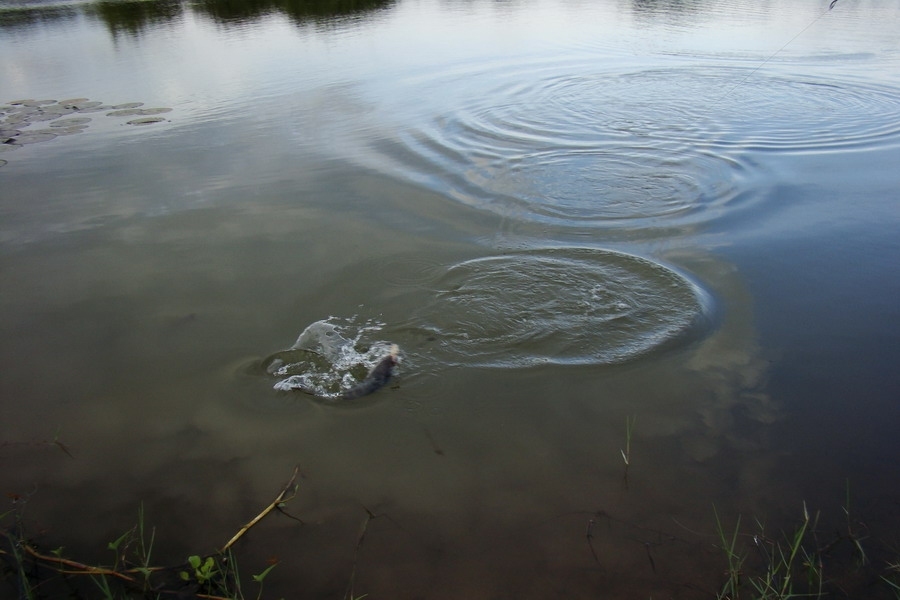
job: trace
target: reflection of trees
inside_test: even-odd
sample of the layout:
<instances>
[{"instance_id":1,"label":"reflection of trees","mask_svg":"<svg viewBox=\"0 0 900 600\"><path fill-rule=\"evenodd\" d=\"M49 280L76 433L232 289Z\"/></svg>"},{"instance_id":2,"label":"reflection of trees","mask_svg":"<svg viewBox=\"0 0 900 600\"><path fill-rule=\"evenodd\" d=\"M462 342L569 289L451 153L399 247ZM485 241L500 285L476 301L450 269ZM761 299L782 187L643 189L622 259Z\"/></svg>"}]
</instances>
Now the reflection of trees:
<instances>
[{"instance_id":1,"label":"reflection of trees","mask_svg":"<svg viewBox=\"0 0 900 600\"><path fill-rule=\"evenodd\" d=\"M709 8L707 0L631 0L631 11L640 21L654 21L660 19L668 21L677 22L696 17L701 14Z\"/></svg>"},{"instance_id":2,"label":"reflection of trees","mask_svg":"<svg viewBox=\"0 0 900 600\"><path fill-rule=\"evenodd\" d=\"M105 23L114 36L120 33L137 35L146 27L171 21L181 16L183 9L180 0L166 0L144 1L104 1L87 5L85 9L86 12L99 18Z\"/></svg>"},{"instance_id":3,"label":"reflection of trees","mask_svg":"<svg viewBox=\"0 0 900 600\"><path fill-rule=\"evenodd\" d=\"M28 28L42 23L74 19L82 13L103 21L112 34L138 35L148 27L173 21L178 18L189 8L206 15L221 23L241 23L258 19L266 15L280 12L299 22L322 20L361 14L389 7L396 0L198 0L194 3L183 0L104 0L95 3L72 6L50 6L9 9L0 9L0 29Z\"/></svg>"},{"instance_id":4,"label":"reflection of trees","mask_svg":"<svg viewBox=\"0 0 900 600\"><path fill-rule=\"evenodd\" d=\"M299 22L315 19L325 19L359 14L388 7L394 0L200 0L195 6L198 11L205 13L220 22L241 22L256 19L271 13L280 12Z\"/></svg>"},{"instance_id":5,"label":"reflection of trees","mask_svg":"<svg viewBox=\"0 0 900 600\"><path fill-rule=\"evenodd\" d=\"M69 6L53 6L49 7L31 7L24 9L0 9L0 29L7 29L28 28L43 23L55 21L62 21L74 19L78 15L79 11Z\"/></svg>"}]
</instances>

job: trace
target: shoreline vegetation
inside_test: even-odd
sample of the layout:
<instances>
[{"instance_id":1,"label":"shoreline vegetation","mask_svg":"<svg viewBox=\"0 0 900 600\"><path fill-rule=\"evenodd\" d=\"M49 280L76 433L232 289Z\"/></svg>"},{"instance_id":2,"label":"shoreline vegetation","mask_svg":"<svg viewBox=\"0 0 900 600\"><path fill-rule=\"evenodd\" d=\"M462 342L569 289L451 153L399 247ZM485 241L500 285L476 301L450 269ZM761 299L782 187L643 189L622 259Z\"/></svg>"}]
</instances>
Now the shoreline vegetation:
<instances>
[{"instance_id":1,"label":"shoreline vegetation","mask_svg":"<svg viewBox=\"0 0 900 600\"><path fill-rule=\"evenodd\" d=\"M262 520L275 511L303 526L305 521L285 510L287 505L299 492L299 465L274 499L215 552L189 555L183 563L165 566L154 564L153 550L157 528L148 525L143 505L139 506L137 524L106 545L113 556L111 564L88 564L65 556L64 548L46 549L25 526L25 507L33 492L27 495L6 494L13 506L0 514L0 590L14 591L14 597L25 600L65 597L108 600L131 599L197 598L207 600L264 600L264 581L279 564L273 557L262 571L243 578L234 551L235 544ZM721 556L721 571L714 574L715 579L696 583L695 590L707 590L698 596L727 600L776 600L794 598L879 598L900 600L900 549L876 538L864 521L851 510L849 482L840 522L828 521L820 511L811 513L804 502L801 517L792 529L771 534L763 520L754 517L751 524L739 515L730 523L712 506L715 536L684 530L709 539L714 553ZM356 578L360 553L370 522L380 516L365 508L366 516L359 531L348 581L342 600L360 600L368 595L358 592ZM587 542L594 560L601 563L593 544L593 527L598 519L613 517L601 511L591 514L587 527ZM647 556L656 572L653 556L648 545ZM64 445L53 440L52 444L69 454Z\"/></svg>"},{"instance_id":2,"label":"shoreline vegetation","mask_svg":"<svg viewBox=\"0 0 900 600\"><path fill-rule=\"evenodd\" d=\"M139 507L137 524L106 546L115 555L112 565L89 565L63 556L63 548L44 551L32 540L24 526L24 513L28 496L7 493L15 508L0 514L2 542L0 552L3 568L1 582L11 583L20 599L31 600L53 597L57 589L68 589L70 596L80 598L201 598L211 600L237 600L247 598L262 598L263 581L278 564L275 560L252 578L258 589L256 595L245 595L232 546L267 515L275 510L302 524L302 520L287 512L284 507L297 495L299 466L296 466L291 477L272 502L233 535L220 549L205 555L190 555L184 563L170 566L156 566L151 561L156 530L147 527L143 507ZM94 587L79 585L88 579Z\"/></svg>"}]
</instances>

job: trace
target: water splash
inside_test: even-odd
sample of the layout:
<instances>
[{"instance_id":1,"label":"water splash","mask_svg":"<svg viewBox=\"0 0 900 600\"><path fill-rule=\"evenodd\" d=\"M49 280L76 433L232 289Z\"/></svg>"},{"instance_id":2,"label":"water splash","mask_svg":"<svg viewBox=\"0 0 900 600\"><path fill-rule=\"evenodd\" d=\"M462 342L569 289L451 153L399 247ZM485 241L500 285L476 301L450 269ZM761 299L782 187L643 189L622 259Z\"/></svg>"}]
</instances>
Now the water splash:
<instances>
[{"instance_id":1,"label":"water splash","mask_svg":"<svg viewBox=\"0 0 900 600\"><path fill-rule=\"evenodd\" d=\"M370 320L360 323L354 318L330 317L311 324L301 333L296 341L289 349L275 353L262 361L262 367L266 373L280 379L273 387L281 392L299 390L326 400L338 400L365 379L366 375L379 361L392 352L391 342L372 339L383 328L385 324Z\"/></svg>"}]
</instances>

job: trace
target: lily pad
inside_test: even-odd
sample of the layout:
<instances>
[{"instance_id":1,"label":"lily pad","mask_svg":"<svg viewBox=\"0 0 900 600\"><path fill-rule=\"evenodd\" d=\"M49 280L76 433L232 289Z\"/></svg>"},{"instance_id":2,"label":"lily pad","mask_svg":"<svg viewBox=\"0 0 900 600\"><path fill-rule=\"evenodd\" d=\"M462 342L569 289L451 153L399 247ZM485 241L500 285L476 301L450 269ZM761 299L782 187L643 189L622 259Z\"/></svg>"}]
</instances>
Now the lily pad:
<instances>
[{"instance_id":1,"label":"lily pad","mask_svg":"<svg viewBox=\"0 0 900 600\"><path fill-rule=\"evenodd\" d=\"M129 109L116 110L108 113L106 116L118 117L119 116L145 116L168 113L173 110L170 108L150 108L148 109L133 108Z\"/></svg>"},{"instance_id":2,"label":"lily pad","mask_svg":"<svg viewBox=\"0 0 900 600\"><path fill-rule=\"evenodd\" d=\"M51 133L55 135L70 135L80 133L85 131L85 127L81 126L70 126L66 127L60 127L53 129Z\"/></svg>"},{"instance_id":3,"label":"lily pad","mask_svg":"<svg viewBox=\"0 0 900 600\"><path fill-rule=\"evenodd\" d=\"M64 105L56 104L49 106L43 107L40 109L42 113L47 114L54 114L57 116L68 114L75 111L75 107Z\"/></svg>"},{"instance_id":4,"label":"lily pad","mask_svg":"<svg viewBox=\"0 0 900 600\"><path fill-rule=\"evenodd\" d=\"M87 102L75 103L73 104L76 109L80 111L94 108L102 106L102 102L96 101L89 101Z\"/></svg>"},{"instance_id":5,"label":"lily pad","mask_svg":"<svg viewBox=\"0 0 900 600\"><path fill-rule=\"evenodd\" d=\"M79 113L90 113L101 112L110 110L111 106L100 104L96 106L92 106L85 108L78 108L75 110Z\"/></svg>"},{"instance_id":6,"label":"lily pad","mask_svg":"<svg viewBox=\"0 0 900 600\"><path fill-rule=\"evenodd\" d=\"M28 115L26 114L15 113L8 116L5 121L5 124L12 125L22 123L28 121Z\"/></svg>"},{"instance_id":7,"label":"lily pad","mask_svg":"<svg viewBox=\"0 0 900 600\"><path fill-rule=\"evenodd\" d=\"M172 111L174 109L170 108L161 107L159 108L155 108L141 109L140 114L145 115L151 115L162 114L167 113Z\"/></svg>"},{"instance_id":8,"label":"lily pad","mask_svg":"<svg viewBox=\"0 0 900 600\"><path fill-rule=\"evenodd\" d=\"M85 125L91 121L92 119L88 117L73 117L71 118L59 119L50 124L50 127L59 128L65 128L77 126L81 126Z\"/></svg>"},{"instance_id":9,"label":"lily pad","mask_svg":"<svg viewBox=\"0 0 900 600\"><path fill-rule=\"evenodd\" d=\"M133 109L127 109L115 110L106 114L106 116L113 117L134 116L142 114L141 110L132 108Z\"/></svg>"},{"instance_id":10,"label":"lily pad","mask_svg":"<svg viewBox=\"0 0 900 600\"><path fill-rule=\"evenodd\" d=\"M90 101L88 98L74 98L70 99L60 100L59 103L61 105L76 105L85 103Z\"/></svg>"},{"instance_id":11,"label":"lily pad","mask_svg":"<svg viewBox=\"0 0 900 600\"><path fill-rule=\"evenodd\" d=\"M13 138L13 143L19 145L38 143L51 140L57 137L56 134L47 132L25 132Z\"/></svg>"},{"instance_id":12,"label":"lily pad","mask_svg":"<svg viewBox=\"0 0 900 600\"><path fill-rule=\"evenodd\" d=\"M0 167L1 167L7 164L7 161L5 160L0 159Z\"/></svg>"},{"instance_id":13,"label":"lily pad","mask_svg":"<svg viewBox=\"0 0 900 600\"><path fill-rule=\"evenodd\" d=\"M38 107L32 106L20 105L22 106L15 106L11 112L14 114L30 114L38 112Z\"/></svg>"},{"instance_id":14,"label":"lily pad","mask_svg":"<svg viewBox=\"0 0 900 600\"><path fill-rule=\"evenodd\" d=\"M130 103L126 103L115 105L110 108L118 110L125 109L132 109L141 107L145 103L141 102L132 102Z\"/></svg>"},{"instance_id":15,"label":"lily pad","mask_svg":"<svg viewBox=\"0 0 900 600\"><path fill-rule=\"evenodd\" d=\"M159 122L165 121L165 119L161 117L145 117L147 118L135 119L127 122L127 124L132 125L147 125Z\"/></svg>"},{"instance_id":16,"label":"lily pad","mask_svg":"<svg viewBox=\"0 0 900 600\"><path fill-rule=\"evenodd\" d=\"M49 121L57 119L61 116L60 114L50 113L45 113L41 112L30 115L28 120L32 122L36 122Z\"/></svg>"}]
</instances>

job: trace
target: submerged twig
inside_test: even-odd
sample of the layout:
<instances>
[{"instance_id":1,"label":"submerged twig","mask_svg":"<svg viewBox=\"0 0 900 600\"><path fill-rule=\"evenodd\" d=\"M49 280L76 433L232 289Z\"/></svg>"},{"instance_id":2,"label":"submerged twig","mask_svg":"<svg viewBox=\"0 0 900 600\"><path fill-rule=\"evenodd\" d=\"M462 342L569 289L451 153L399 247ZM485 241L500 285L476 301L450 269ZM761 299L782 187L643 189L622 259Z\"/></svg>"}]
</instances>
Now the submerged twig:
<instances>
[{"instance_id":1,"label":"submerged twig","mask_svg":"<svg viewBox=\"0 0 900 600\"><path fill-rule=\"evenodd\" d=\"M595 561L600 564L599 558L593 544L593 527L595 523L595 519L589 519L586 534L587 541L592 555Z\"/></svg>"},{"instance_id":2,"label":"submerged twig","mask_svg":"<svg viewBox=\"0 0 900 600\"><path fill-rule=\"evenodd\" d=\"M650 550L651 544L648 542L643 542L650 565L652 570L655 575L656 572L656 566Z\"/></svg>"},{"instance_id":3,"label":"submerged twig","mask_svg":"<svg viewBox=\"0 0 900 600\"><path fill-rule=\"evenodd\" d=\"M72 571L60 569L59 572L65 574L109 575L121 579L130 583L134 583L135 579L119 571L111 569L93 566L56 556L45 555L38 552L28 544L23 544L22 546L26 553L35 559L51 563L55 563L76 570Z\"/></svg>"},{"instance_id":4,"label":"submerged twig","mask_svg":"<svg viewBox=\"0 0 900 600\"><path fill-rule=\"evenodd\" d=\"M278 495L268 506L249 522L245 525L225 544L219 552L224 553L246 533L251 528L282 503L292 499L296 493L298 485L294 484L299 472L299 464L294 469L293 473L290 479ZM293 492L290 497L286 497L289 491Z\"/></svg>"}]
</instances>

